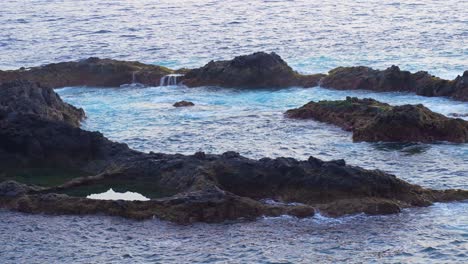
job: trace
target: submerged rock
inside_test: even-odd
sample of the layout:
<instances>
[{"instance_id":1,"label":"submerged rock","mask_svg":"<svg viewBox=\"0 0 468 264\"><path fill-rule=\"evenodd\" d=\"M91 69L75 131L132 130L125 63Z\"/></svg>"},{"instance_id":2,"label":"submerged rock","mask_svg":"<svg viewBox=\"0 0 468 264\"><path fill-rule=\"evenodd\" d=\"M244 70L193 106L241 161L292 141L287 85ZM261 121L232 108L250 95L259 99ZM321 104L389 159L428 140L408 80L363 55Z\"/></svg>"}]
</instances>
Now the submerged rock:
<instances>
[{"instance_id":1,"label":"submerged rock","mask_svg":"<svg viewBox=\"0 0 468 264\"><path fill-rule=\"evenodd\" d=\"M80 122L85 116L83 109L79 109L62 101L61 99L51 88L43 87L34 83L27 81L16 80L14 81L0 84L0 111L5 115L11 116L21 114L32 114L48 120L65 122L74 126L79 126Z\"/></svg>"},{"instance_id":2,"label":"submerged rock","mask_svg":"<svg viewBox=\"0 0 468 264\"><path fill-rule=\"evenodd\" d=\"M125 84L138 83L148 85L158 86L162 77L169 74L174 73L174 71L161 66L151 65L130 61L121 61L109 59L89 58L79 61L54 63L38 67L34 67L27 69L22 69L10 71L0 71L0 83L19 79L28 80L32 82L39 83L43 86L47 87L56 88L71 86L87 86L110 87L118 87Z\"/></svg>"},{"instance_id":3,"label":"submerged rock","mask_svg":"<svg viewBox=\"0 0 468 264\"><path fill-rule=\"evenodd\" d=\"M422 71L414 73L407 71L403 71L397 66L392 66L384 70L376 70L368 67L360 66L358 67L339 67L330 71L321 81L320 85L327 88L346 90L362 89L382 92L383 91L398 91L413 92L419 95L426 96L447 96L459 100L468 101L468 71L464 72L463 76L459 76L454 80L446 80L433 76L426 72Z\"/></svg>"},{"instance_id":4,"label":"submerged rock","mask_svg":"<svg viewBox=\"0 0 468 264\"><path fill-rule=\"evenodd\" d=\"M299 108L286 111L286 116L291 118L308 119L314 119L318 121L334 124L339 126L345 130L353 132L353 141L367 141L374 142L379 141L402 142L410 142L414 141L421 142L447 141L461 143L468 142L468 121L450 118L432 111L422 105L410 105L394 106L371 99L362 99L347 97L346 100L310 102Z\"/></svg>"},{"instance_id":5,"label":"submerged rock","mask_svg":"<svg viewBox=\"0 0 468 264\"><path fill-rule=\"evenodd\" d=\"M233 60L223 61L212 61L200 68L191 70L186 73L182 83L190 87L201 86L215 86L239 88L265 88L282 87L299 86L310 87L317 86L319 79L324 76L320 74L314 75L302 75L294 71L281 57L274 53L257 52L249 55L235 57Z\"/></svg>"},{"instance_id":6,"label":"submerged rock","mask_svg":"<svg viewBox=\"0 0 468 264\"><path fill-rule=\"evenodd\" d=\"M173 104L174 107L188 107L196 105L192 102L186 101L182 100L184 101L180 101Z\"/></svg>"}]
</instances>

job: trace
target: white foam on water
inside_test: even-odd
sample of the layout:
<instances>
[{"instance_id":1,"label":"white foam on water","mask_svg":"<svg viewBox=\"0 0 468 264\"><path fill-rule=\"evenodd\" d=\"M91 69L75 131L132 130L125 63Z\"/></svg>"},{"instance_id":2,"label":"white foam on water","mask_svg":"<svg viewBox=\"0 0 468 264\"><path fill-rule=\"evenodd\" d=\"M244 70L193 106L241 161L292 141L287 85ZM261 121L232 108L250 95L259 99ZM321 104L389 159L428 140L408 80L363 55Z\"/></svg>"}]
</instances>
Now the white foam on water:
<instances>
[{"instance_id":1,"label":"white foam on water","mask_svg":"<svg viewBox=\"0 0 468 264\"><path fill-rule=\"evenodd\" d=\"M149 201L150 199L146 197L141 194L134 192L130 192L128 191L124 193L115 192L112 188L106 192L98 194L92 194L87 196L86 198L90 199L99 200L116 200L137 201Z\"/></svg>"}]
</instances>

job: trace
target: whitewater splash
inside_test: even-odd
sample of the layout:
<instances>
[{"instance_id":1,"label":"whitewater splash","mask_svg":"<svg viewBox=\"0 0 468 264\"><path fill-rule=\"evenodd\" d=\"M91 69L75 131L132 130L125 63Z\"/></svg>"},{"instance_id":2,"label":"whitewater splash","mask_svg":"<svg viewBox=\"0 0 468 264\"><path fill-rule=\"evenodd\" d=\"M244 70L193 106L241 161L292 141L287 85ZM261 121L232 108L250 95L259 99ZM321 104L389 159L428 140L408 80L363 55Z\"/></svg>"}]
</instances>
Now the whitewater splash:
<instances>
[{"instance_id":1,"label":"whitewater splash","mask_svg":"<svg viewBox=\"0 0 468 264\"><path fill-rule=\"evenodd\" d=\"M160 86L176 86L178 82L178 79L182 76L184 76L181 74L168 74L170 75L163 76L160 80Z\"/></svg>"}]
</instances>

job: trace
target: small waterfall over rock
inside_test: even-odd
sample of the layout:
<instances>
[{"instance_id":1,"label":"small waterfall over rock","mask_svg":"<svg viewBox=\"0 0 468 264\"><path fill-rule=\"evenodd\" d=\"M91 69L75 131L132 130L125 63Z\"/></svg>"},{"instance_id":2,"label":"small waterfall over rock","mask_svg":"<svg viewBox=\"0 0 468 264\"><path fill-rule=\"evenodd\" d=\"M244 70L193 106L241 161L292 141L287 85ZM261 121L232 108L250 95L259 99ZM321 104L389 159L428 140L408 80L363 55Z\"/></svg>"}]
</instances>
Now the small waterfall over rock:
<instances>
[{"instance_id":1,"label":"small waterfall over rock","mask_svg":"<svg viewBox=\"0 0 468 264\"><path fill-rule=\"evenodd\" d=\"M136 72L132 72L132 84L135 84L136 82Z\"/></svg>"},{"instance_id":2,"label":"small waterfall over rock","mask_svg":"<svg viewBox=\"0 0 468 264\"><path fill-rule=\"evenodd\" d=\"M119 86L123 88L126 87L144 87L144 85L140 83L137 82L136 77L137 72L135 71L133 72L132 73L132 80L130 84L123 84Z\"/></svg>"},{"instance_id":3,"label":"small waterfall over rock","mask_svg":"<svg viewBox=\"0 0 468 264\"><path fill-rule=\"evenodd\" d=\"M168 74L170 75L163 76L160 80L160 86L173 86L177 85L179 78L183 76L182 74Z\"/></svg>"}]
</instances>

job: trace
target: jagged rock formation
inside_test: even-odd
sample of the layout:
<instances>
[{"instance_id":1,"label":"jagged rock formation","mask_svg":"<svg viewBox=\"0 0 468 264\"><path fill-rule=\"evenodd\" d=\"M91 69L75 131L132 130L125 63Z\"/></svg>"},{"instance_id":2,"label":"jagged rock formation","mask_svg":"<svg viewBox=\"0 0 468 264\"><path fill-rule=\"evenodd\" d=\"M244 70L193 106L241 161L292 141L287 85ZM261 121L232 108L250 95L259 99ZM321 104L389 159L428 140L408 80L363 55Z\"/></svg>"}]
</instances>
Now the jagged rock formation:
<instances>
[{"instance_id":1,"label":"jagged rock formation","mask_svg":"<svg viewBox=\"0 0 468 264\"><path fill-rule=\"evenodd\" d=\"M468 121L450 118L432 111L422 105L410 105L394 106L371 99L361 99L348 97L346 100L311 102L299 108L288 110L285 115L291 118L308 119L314 119L323 122L334 124L339 126L345 130L353 132L353 141L367 141L374 142L379 141L402 142L423 142L446 141L461 143L468 142Z\"/></svg>"},{"instance_id":2,"label":"jagged rock formation","mask_svg":"<svg viewBox=\"0 0 468 264\"><path fill-rule=\"evenodd\" d=\"M203 86L215 86L239 88L261 88L284 87L298 86L307 87L317 86L318 82L323 75L322 74L310 75L302 75L294 71L281 57L274 53L257 52L249 55L235 57L233 60L221 61L212 61L200 68L191 70L186 73L182 83L190 87Z\"/></svg>"},{"instance_id":3,"label":"jagged rock formation","mask_svg":"<svg viewBox=\"0 0 468 264\"><path fill-rule=\"evenodd\" d=\"M30 114L38 116L48 120L65 122L74 126L79 126L80 122L85 116L83 109L79 109L62 101L60 97L50 88L44 87L28 81L23 81L18 80L5 83L0 83L0 113L4 115Z\"/></svg>"}]
</instances>

